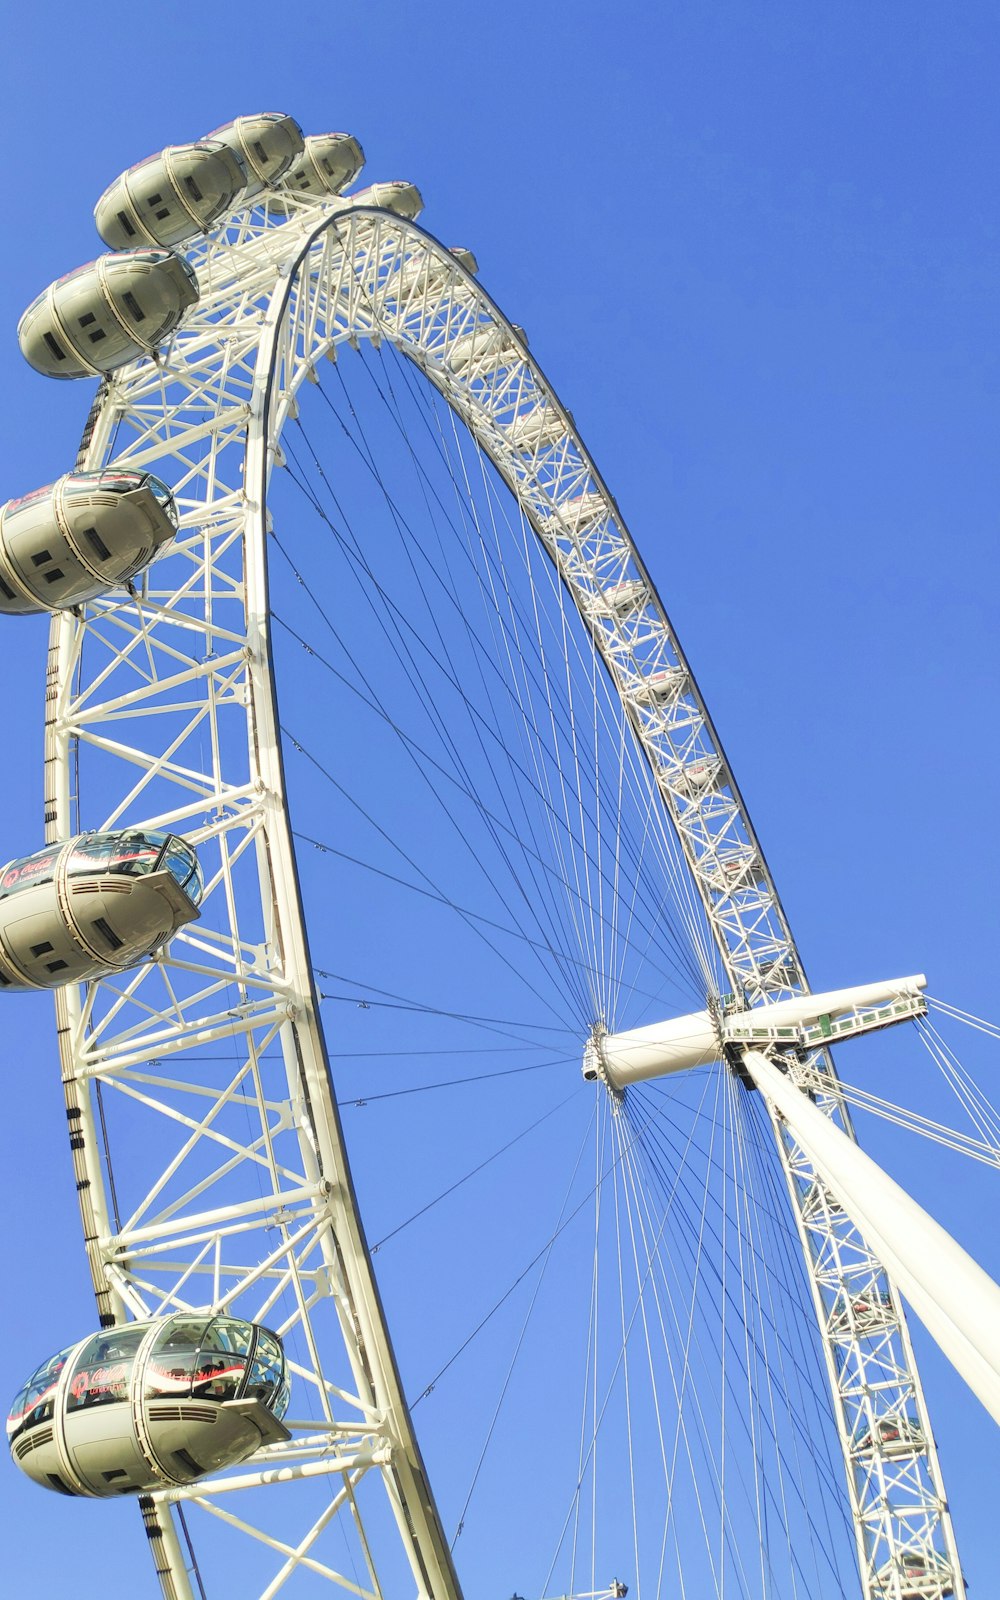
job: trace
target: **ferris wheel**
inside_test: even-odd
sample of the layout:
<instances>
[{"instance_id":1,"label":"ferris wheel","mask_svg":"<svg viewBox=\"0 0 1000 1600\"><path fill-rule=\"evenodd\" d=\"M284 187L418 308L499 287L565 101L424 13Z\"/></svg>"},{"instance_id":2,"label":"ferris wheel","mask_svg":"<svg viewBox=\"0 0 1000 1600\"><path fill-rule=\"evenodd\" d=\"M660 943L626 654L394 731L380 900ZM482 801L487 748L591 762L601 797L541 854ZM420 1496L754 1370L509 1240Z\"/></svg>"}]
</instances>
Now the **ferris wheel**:
<instances>
[{"instance_id":1,"label":"ferris wheel","mask_svg":"<svg viewBox=\"0 0 1000 1600\"><path fill-rule=\"evenodd\" d=\"M696 681L615 501L527 342L478 282L472 253L443 246L419 225L420 193L401 181L345 192L364 165L358 141L269 114L244 118L129 169L95 208L108 254L51 285L21 319L21 349L40 372L101 380L72 470L0 512L0 611L52 613L45 705L45 848L18 854L0 876L0 987L53 989L71 1155L100 1327L60 1331L13 1401L7 1430L21 1470L66 1495L138 1498L159 1583L166 1597L332 1593L456 1600L466 1590L529 1595L965 1596L964 1577L898 1288L996 1416L1000 1351L988 1329L1000 1292L858 1149L830 1045L928 1016L919 976L811 993L768 866ZM977 1101L976 1155L988 1159L998 1127Z\"/></svg>"}]
</instances>

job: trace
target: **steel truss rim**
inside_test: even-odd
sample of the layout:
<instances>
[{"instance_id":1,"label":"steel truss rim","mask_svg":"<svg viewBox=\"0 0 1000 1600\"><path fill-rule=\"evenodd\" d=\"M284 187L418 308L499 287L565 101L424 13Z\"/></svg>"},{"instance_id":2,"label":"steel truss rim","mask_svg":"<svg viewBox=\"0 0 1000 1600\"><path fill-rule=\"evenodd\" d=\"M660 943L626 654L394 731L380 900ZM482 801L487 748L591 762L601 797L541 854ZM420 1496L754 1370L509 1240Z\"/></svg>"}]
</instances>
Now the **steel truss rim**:
<instances>
[{"instance_id":1,"label":"steel truss rim","mask_svg":"<svg viewBox=\"0 0 1000 1600\"><path fill-rule=\"evenodd\" d=\"M285 282L279 282L281 308L275 310L271 328L271 355L265 364L259 361L264 346L258 346L258 368L255 378L255 388L260 398L259 424L264 440L268 439L271 430L272 409L280 406L280 395L276 403L277 369L274 354L290 299L302 267L308 260L311 252L323 235L338 231L345 225L353 232L355 219L368 218L375 225L386 220L388 214L375 208L341 209L326 215L309 234L306 242L301 245L293 265L285 263L283 275ZM572 431L591 477L614 509L618 527L628 543L631 555L655 602L659 604L655 588L628 532L617 513L617 508L596 468L581 443L574 427ZM749 841L758 851L772 896L774 909L787 936L790 949L794 952L791 934L773 886L768 869L741 797L726 762L726 767L737 805L742 813ZM500 309L479 287L471 276L457 263L452 263L452 270L464 279L467 289L472 290L480 302L486 302L494 319L513 335L513 330ZM440 248L432 237L413 223L403 223L393 217L388 225L420 239L425 252ZM260 515L262 522L266 512L266 487L272 456L266 454L261 456L259 467L259 484ZM710 740L725 763L725 754L698 693L698 700ZM526 356L533 373L542 380L539 392L553 396L555 392L532 357ZM690 669L676 642L676 636L670 627L671 646L678 656L680 665L690 674ZM272 695L275 691L273 673L268 662L268 678ZM790 1168L786 1166L793 1199L795 1192ZM275 445L280 437L281 426L279 422L273 435ZM305 381L306 372L303 366L296 389ZM521 504L516 486L510 485ZM537 535L539 530L533 518L532 525ZM460 419L468 425L468 419L459 413ZM903 1324L903 1340L909 1345ZM279 759L283 761L283 753L279 747ZM313 987L313 1001L315 1005L315 983ZM798 971L801 979L802 970L799 964ZM294 863L295 854L293 845L292 858ZM565 574L561 572L562 579L566 582ZM425 376L431 375L424 369ZM355 270L356 261L351 264Z\"/></svg>"}]
</instances>

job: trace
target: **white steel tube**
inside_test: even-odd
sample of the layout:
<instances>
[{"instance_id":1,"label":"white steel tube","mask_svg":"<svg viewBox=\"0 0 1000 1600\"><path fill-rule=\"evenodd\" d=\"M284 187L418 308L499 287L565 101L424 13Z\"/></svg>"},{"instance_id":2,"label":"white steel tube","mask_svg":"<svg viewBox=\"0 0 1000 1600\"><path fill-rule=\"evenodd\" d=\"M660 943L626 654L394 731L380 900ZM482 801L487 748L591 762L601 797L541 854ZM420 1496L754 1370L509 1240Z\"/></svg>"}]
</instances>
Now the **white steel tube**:
<instances>
[{"instance_id":1,"label":"white steel tube","mask_svg":"<svg viewBox=\"0 0 1000 1600\"><path fill-rule=\"evenodd\" d=\"M882 1006L899 997L919 995L926 986L926 976L920 974L817 993L809 992L733 1015L731 1019L734 1023L754 1024L758 1018L772 1027L811 1023L824 1015L836 1016L868 1007Z\"/></svg>"},{"instance_id":2,"label":"white steel tube","mask_svg":"<svg viewBox=\"0 0 1000 1600\"><path fill-rule=\"evenodd\" d=\"M787 1123L800 1147L876 1254L937 1343L995 1420L1000 1423L1000 1288L956 1241L862 1150L829 1119L762 1053L746 1050L742 1058L749 1075Z\"/></svg>"},{"instance_id":3,"label":"white steel tube","mask_svg":"<svg viewBox=\"0 0 1000 1600\"><path fill-rule=\"evenodd\" d=\"M602 1036L596 1043L609 1083L616 1089L630 1083L688 1070L719 1061L721 1050L717 1023L708 1010L631 1030Z\"/></svg>"}]
</instances>

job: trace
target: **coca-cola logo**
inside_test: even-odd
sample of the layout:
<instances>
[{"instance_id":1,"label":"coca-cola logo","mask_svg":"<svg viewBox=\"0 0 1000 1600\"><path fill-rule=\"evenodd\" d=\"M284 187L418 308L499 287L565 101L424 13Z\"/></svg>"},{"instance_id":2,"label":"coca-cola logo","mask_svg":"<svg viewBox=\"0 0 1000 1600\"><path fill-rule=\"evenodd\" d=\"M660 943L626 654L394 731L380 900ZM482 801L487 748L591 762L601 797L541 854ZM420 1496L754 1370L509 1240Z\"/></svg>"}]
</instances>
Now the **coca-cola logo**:
<instances>
[{"instance_id":1,"label":"coca-cola logo","mask_svg":"<svg viewBox=\"0 0 1000 1600\"><path fill-rule=\"evenodd\" d=\"M49 484L16 499L10 500L7 505L8 511L13 511L37 501L47 496L51 493L53 485Z\"/></svg>"},{"instance_id":2,"label":"coca-cola logo","mask_svg":"<svg viewBox=\"0 0 1000 1600\"><path fill-rule=\"evenodd\" d=\"M54 852L42 858L33 858L23 862L12 864L0 879L0 892L19 887L47 874L51 874L58 852Z\"/></svg>"},{"instance_id":3,"label":"coca-cola logo","mask_svg":"<svg viewBox=\"0 0 1000 1600\"><path fill-rule=\"evenodd\" d=\"M69 1393L78 1404L101 1395L120 1393L123 1398L126 1389L129 1370L129 1363L121 1362L113 1365L99 1366L89 1370L84 1369L74 1374L69 1386Z\"/></svg>"}]
</instances>

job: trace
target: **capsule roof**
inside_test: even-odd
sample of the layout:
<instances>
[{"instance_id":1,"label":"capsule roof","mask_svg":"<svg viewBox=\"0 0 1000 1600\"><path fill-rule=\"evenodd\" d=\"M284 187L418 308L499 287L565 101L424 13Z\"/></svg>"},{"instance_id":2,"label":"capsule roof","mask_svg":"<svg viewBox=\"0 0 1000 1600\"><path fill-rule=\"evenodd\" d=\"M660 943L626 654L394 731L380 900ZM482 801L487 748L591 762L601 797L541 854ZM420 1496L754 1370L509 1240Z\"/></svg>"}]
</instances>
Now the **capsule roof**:
<instances>
[{"instance_id":1,"label":"capsule roof","mask_svg":"<svg viewBox=\"0 0 1000 1600\"><path fill-rule=\"evenodd\" d=\"M204 894L204 879L195 849L180 836L153 830L125 830L116 832L97 832L82 834L64 844L49 845L31 855L13 859L0 870L0 902L11 895L53 880L57 866L65 865L67 877L114 875L141 877L162 870L168 871L194 905L199 904ZM65 864L59 859L65 852Z\"/></svg>"},{"instance_id":2,"label":"capsule roof","mask_svg":"<svg viewBox=\"0 0 1000 1600\"><path fill-rule=\"evenodd\" d=\"M208 1375L192 1357L208 1352L230 1355L227 1394L221 1394L216 1368L214 1398L237 1398L249 1391L281 1419L287 1410L289 1386L281 1339L262 1325L226 1314L177 1313L162 1318L131 1322L104 1330L60 1350L39 1365L16 1394L5 1421L9 1441L44 1419L36 1414L41 1401L53 1394L70 1357L74 1357L65 1395L70 1410L126 1397L128 1375L144 1342L146 1398L162 1394L189 1396ZM114 1369L113 1376L95 1373L95 1364ZM254 1373L249 1357L256 1356L263 1370Z\"/></svg>"},{"instance_id":3,"label":"capsule roof","mask_svg":"<svg viewBox=\"0 0 1000 1600\"><path fill-rule=\"evenodd\" d=\"M347 133L333 132L306 137L303 151L285 174L281 187L291 192L321 197L340 193L344 187L355 180L363 167L365 159L363 150L357 139Z\"/></svg>"},{"instance_id":4,"label":"capsule roof","mask_svg":"<svg viewBox=\"0 0 1000 1600\"><path fill-rule=\"evenodd\" d=\"M423 198L416 186L402 179L371 184L347 197L353 207L369 206L389 210L409 220L414 220L424 208Z\"/></svg>"},{"instance_id":5,"label":"capsule roof","mask_svg":"<svg viewBox=\"0 0 1000 1600\"><path fill-rule=\"evenodd\" d=\"M269 112L239 117L214 130L206 138L225 144L241 157L247 172L246 199L281 180L291 165L303 152L304 140L301 128L295 119L285 114Z\"/></svg>"},{"instance_id":6,"label":"capsule roof","mask_svg":"<svg viewBox=\"0 0 1000 1600\"><path fill-rule=\"evenodd\" d=\"M138 240L169 246L185 242L207 229L235 204L247 185L248 173L239 151L224 142L209 139L169 147L127 169L108 188L95 205L95 221L101 237L112 247L124 248Z\"/></svg>"},{"instance_id":7,"label":"capsule roof","mask_svg":"<svg viewBox=\"0 0 1000 1600\"><path fill-rule=\"evenodd\" d=\"M153 474L139 470L112 468L106 468L95 471L70 472L52 483L10 500L0 507L0 516L30 505L50 496L58 485L63 485L69 495L89 494L96 488L112 493L123 495L144 488L148 489L175 523L177 518L175 498L169 486Z\"/></svg>"},{"instance_id":8,"label":"capsule roof","mask_svg":"<svg viewBox=\"0 0 1000 1600\"><path fill-rule=\"evenodd\" d=\"M17 325L22 354L35 369L49 376L68 378L109 372L156 349L178 325L184 313L198 299L198 279L189 263L167 249L140 248L104 255L55 281L29 305Z\"/></svg>"},{"instance_id":9,"label":"capsule roof","mask_svg":"<svg viewBox=\"0 0 1000 1600\"><path fill-rule=\"evenodd\" d=\"M171 251L163 248L137 247L121 250L95 258L60 276L36 296L23 313L18 323L18 331L29 316L51 293L97 272L101 264L112 259L119 261L130 261L136 264L160 265L167 261L178 261L185 270L193 286L197 289L197 277L190 265Z\"/></svg>"}]
</instances>

